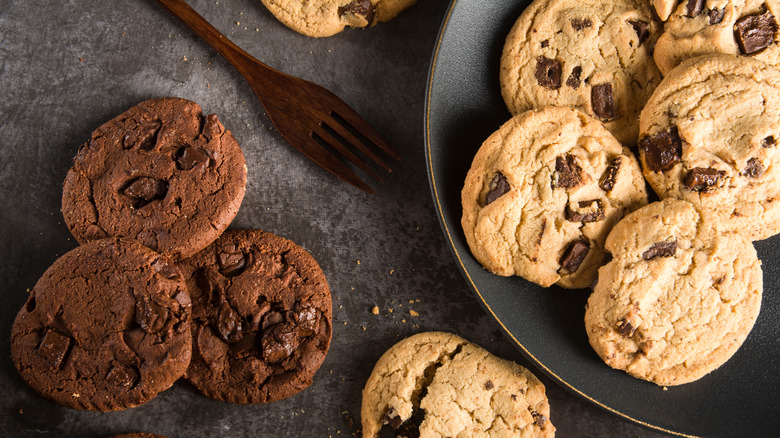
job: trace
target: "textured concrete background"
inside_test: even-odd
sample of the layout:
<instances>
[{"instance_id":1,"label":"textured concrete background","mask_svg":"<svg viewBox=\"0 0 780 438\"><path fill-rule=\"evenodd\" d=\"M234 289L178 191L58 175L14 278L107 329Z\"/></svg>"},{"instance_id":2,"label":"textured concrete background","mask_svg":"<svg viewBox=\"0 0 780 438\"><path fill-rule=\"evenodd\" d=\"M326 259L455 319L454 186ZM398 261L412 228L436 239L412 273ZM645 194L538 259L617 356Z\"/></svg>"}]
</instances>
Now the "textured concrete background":
<instances>
[{"instance_id":1,"label":"textured concrete background","mask_svg":"<svg viewBox=\"0 0 780 438\"><path fill-rule=\"evenodd\" d=\"M327 39L311 39L294 33L276 21L258 0L191 0L190 4L237 44L273 67L326 86L344 99L376 127L404 157L371 197L344 184L289 147L273 129L261 106L241 77L220 57L151 0L0 0L0 210L0 293L3 299L0 314L0 436L104 437L128 431L146 431L174 437L289 437L359 436L360 393L374 363L387 348L404 337L423 330L444 330L459 334L497 354L531 368L546 384L559 437L660 437L666 435L637 426L578 399L542 375L503 336L497 324L484 313L459 274L439 228L427 182L423 150L423 116L426 78L433 47L448 1L422 0L395 20L367 30L349 30ZM238 406L206 399L181 381L145 406L117 413L81 412L59 407L26 388L8 357L11 322L38 278L57 257L76 246L59 212L62 181L77 149L97 126L142 100L162 96L178 96L198 102L207 113L216 113L241 144L248 162L249 181L245 200L232 226L262 228L295 241L315 255L329 279L334 299L334 336L331 349L312 386L296 396L266 405ZM380 315L370 313L374 304L380 308Z\"/></svg>"}]
</instances>

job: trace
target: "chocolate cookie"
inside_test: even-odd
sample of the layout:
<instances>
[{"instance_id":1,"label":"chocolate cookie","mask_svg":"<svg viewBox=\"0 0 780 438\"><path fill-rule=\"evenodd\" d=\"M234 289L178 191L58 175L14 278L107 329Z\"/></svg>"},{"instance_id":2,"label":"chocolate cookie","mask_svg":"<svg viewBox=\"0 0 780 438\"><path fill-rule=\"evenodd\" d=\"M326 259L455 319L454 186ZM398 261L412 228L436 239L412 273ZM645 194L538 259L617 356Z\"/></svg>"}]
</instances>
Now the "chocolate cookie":
<instances>
[{"instance_id":1,"label":"chocolate cookie","mask_svg":"<svg viewBox=\"0 0 780 438\"><path fill-rule=\"evenodd\" d=\"M65 221L73 235L81 243L111 236L134 238L150 248L176 259L192 255L216 239L227 227L237 213L245 192L246 180L246 165L242 151L230 132L224 128L215 115L204 116L198 104L179 98L161 98L142 102L93 131L90 141L81 146L65 179L62 200L62 210Z\"/></svg>"},{"instance_id":2,"label":"chocolate cookie","mask_svg":"<svg viewBox=\"0 0 780 438\"><path fill-rule=\"evenodd\" d=\"M185 377L206 396L235 403L265 403L291 396L308 387L326 355L330 344L332 311L331 297L325 276L310 254L291 241L260 230L228 230L210 246L194 256L181 262L180 266L193 299L193 358Z\"/></svg>"},{"instance_id":3,"label":"chocolate cookie","mask_svg":"<svg viewBox=\"0 0 780 438\"><path fill-rule=\"evenodd\" d=\"M161 435L139 432L141 433L131 433L116 435L109 437L110 438L168 438L166 437Z\"/></svg>"},{"instance_id":4,"label":"chocolate cookie","mask_svg":"<svg viewBox=\"0 0 780 438\"><path fill-rule=\"evenodd\" d=\"M133 241L116 239L103 239L77 247L56 260L37 283L13 323L11 339L11 353L14 364L24 380L40 394L66 407L103 411L114 411L133 407L145 403L170 386L186 371L191 356L190 299L180 272L167 258Z\"/></svg>"}]
</instances>

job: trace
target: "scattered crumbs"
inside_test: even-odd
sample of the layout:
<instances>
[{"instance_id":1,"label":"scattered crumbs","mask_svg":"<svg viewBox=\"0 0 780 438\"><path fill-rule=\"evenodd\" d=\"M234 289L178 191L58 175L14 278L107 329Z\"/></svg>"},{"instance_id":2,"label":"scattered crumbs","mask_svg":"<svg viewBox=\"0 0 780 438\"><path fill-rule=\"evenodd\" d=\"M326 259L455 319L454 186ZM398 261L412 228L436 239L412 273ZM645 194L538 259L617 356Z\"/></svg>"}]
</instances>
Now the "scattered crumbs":
<instances>
[{"instance_id":1,"label":"scattered crumbs","mask_svg":"<svg viewBox=\"0 0 780 438\"><path fill-rule=\"evenodd\" d=\"M393 275L394 274L394 270L392 268L389 272L390 275Z\"/></svg>"},{"instance_id":2,"label":"scattered crumbs","mask_svg":"<svg viewBox=\"0 0 780 438\"><path fill-rule=\"evenodd\" d=\"M342 307L343 309L343 305L339 305L340 310Z\"/></svg>"},{"instance_id":3,"label":"scattered crumbs","mask_svg":"<svg viewBox=\"0 0 780 438\"><path fill-rule=\"evenodd\" d=\"M363 331L366 331L367 330L366 326L361 326Z\"/></svg>"},{"instance_id":4,"label":"scattered crumbs","mask_svg":"<svg viewBox=\"0 0 780 438\"><path fill-rule=\"evenodd\" d=\"M185 56L187 55L183 56L183 61L188 61L187 57Z\"/></svg>"},{"instance_id":5,"label":"scattered crumbs","mask_svg":"<svg viewBox=\"0 0 780 438\"><path fill-rule=\"evenodd\" d=\"M379 310L378 306L374 305L371 310L371 313L375 315L379 315Z\"/></svg>"},{"instance_id":6,"label":"scattered crumbs","mask_svg":"<svg viewBox=\"0 0 780 438\"><path fill-rule=\"evenodd\" d=\"M392 313L393 311L392 307L391 309L390 307L388 310L389 313Z\"/></svg>"},{"instance_id":7,"label":"scattered crumbs","mask_svg":"<svg viewBox=\"0 0 780 438\"><path fill-rule=\"evenodd\" d=\"M350 286L350 290L354 291L356 289L352 286Z\"/></svg>"},{"instance_id":8,"label":"scattered crumbs","mask_svg":"<svg viewBox=\"0 0 780 438\"><path fill-rule=\"evenodd\" d=\"M255 28L255 31L258 32L259 32L259 28Z\"/></svg>"},{"instance_id":9,"label":"scattered crumbs","mask_svg":"<svg viewBox=\"0 0 780 438\"><path fill-rule=\"evenodd\" d=\"M420 316L419 315L419 313L415 311L410 309L409 312L410 315L414 317Z\"/></svg>"},{"instance_id":10,"label":"scattered crumbs","mask_svg":"<svg viewBox=\"0 0 780 438\"><path fill-rule=\"evenodd\" d=\"M360 260L356 260L356 264L359 265L360 265L361 261L360 263Z\"/></svg>"},{"instance_id":11,"label":"scattered crumbs","mask_svg":"<svg viewBox=\"0 0 780 438\"><path fill-rule=\"evenodd\" d=\"M345 320L343 324L346 325L347 325L347 323Z\"/></svg>"},{"instance_id":12,"label":"scattered crumbs","mask_svg":"<svg viewBox=\"0 0 780 438\"><path fill-rule=\"evenodd\" d=\"M332 368L330 371L329 369L329 373L332 374L333 372Z\"/></svg>"},{"instance_id":13,"label":"scattered crumbs","mask_svg":"<svg viewBox=\"0 0 780 438\"><path fill-rule=\"evenodd\" d=\"M406 322L406 319L401 319L401 322L404 323Z\"/></svg>"},{"instance_id":14,"label":"scattered crumbs","mask_svg":"<svg viewBox=\"0 0 780 438\"><path fill-rule=\"evenodd\" d=\"M238 21L236 21L236 25L239 26L240 24L240 22Z\"/></svg>"},{"instance_id":15,"label":"scattered crumbs","mask_svg":"<svg viewBox=\"0 0 780 438\"><path fill-rule=\"evenodd\" d=\"M414 302L415 301L410 299L409 302L409 304L413 304Z\"/></svg>"},{"instance_id":16,"label":"scattered crumbs","mask_svg":"<svg viewBox=\"0 0 780 438\"><path fill-rule=\"evenodd\" d=\"M668 391L668 389L665 385L662 389L664 390L662 391Z\"/></svg>"},{"instance_id":17,"label":"scattered crumbs","mask_svg":"<svg viewBox=\"0 0 780 438\"><path fill-rule=\"evenodd\" d=\"M72 397L78 398L81 396L79 395L81 394L75 393L71 395L74 396Z\"/></svg>"},{"instance_id":18,"label":"scattered crumbs","mask_svg":"<svg viewBox=\"0 0 780 438\"><path fill-rule=\"evenodd\" d=\"M81 56L79 59L80 62L83 62L84 60L83 56L82 58Z\"/></svg>"}]
</instances>

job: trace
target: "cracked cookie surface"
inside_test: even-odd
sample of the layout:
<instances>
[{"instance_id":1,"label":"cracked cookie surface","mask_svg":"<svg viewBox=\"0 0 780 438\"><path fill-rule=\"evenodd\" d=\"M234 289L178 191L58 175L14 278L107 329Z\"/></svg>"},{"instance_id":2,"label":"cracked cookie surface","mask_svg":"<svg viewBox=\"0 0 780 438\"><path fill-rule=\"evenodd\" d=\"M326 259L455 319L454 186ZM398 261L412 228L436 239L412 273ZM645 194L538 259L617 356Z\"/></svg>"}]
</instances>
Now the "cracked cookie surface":
<instances>
[{"instance_id":1,"label":"cracked cookie surface","mask_svg":"<svg viewBox=\"0 0 780 438\"><path fill-rule=\"evenodd\" d=\"M659 37L653 56L657 65L664 75L686 59L712 53L720 53L750 57L766 62L776 67L780 67L780 36L778 32L777 15L780 11L780 0L695 0L679 2L670 13L664 25L664 33Z\"/></svg>"},{"instance_id":2,"label":"cracked cookie surface","mask_svg":"<svg viewBox=\"0 0 780 438\"><path fill-rule=\"evenodd\" d=\"M426 332L411 336L397 343L385 352L375 366L363 391L361 418L364 438L376 438L385 427L403 436L436 437L550 437L554 436L555 428L550 421L550 408L543 384L529 371L516 363L496 357L479 346L453 334L441 332Z\"/></svg>"},{"instance_id":3,"label":"cracked cookie surface","mask_svg":"<svg viewBox=\"0 0 780 438\"><path fill-rule=\"evenodd\" d=\"M476 153L465 180L461 195L463 213L461 223L472 254L489 272L504 276L517 275L545 287L556 283L565 288L584 288L590 285L605 257L603 245L610 228L626 214L647 203L647 195L640 167L632 153L618 142L601 123L577 110L559 107L548 107L541 110L529 111L513 117L487 139Z\"/></svg>"},{"instance_id":4,"label":"cracked cookie surface","mask_svg":"<svg viewBox=\"0 0 780 438\"><path fill-rule=\"evenodd\" d=\"M639 154L645 177L660 198L672 197L685 200L716 213L725 228L742 232L752 240L764 239L780 232L780 96L780 72L765 63L750 58L715 54L688 60L672 71L659 86L642 112L640 122Z\"/></svg>"},{"instance_id":5,"label":"cracked cookie surface","mask_svg":"<svg viewBox=\"0 0 780 438\"><path fill-rule=\"evenodd\" d=\"M501 60L500 73L501 92L509 111L513 114L550 105L564 106L576 108L602 121L617 139L629 146L636 143L638 130L638 114L662 77L653 60L652 49L661 31L661 25L653 17L649 4L642 0L603 1L535 0L520 16L507 36Z\"/></svg>"},{"instance_id":6,"label":"cracked cookie surface","mask_svg":"<svg viewBox=\"0 0 780 438\"><path fill-rule=\"evenodd\" d=\"M372 26L382 22L386 22L394 18L405 9L415 4L417 0L262 0L263 3L279 21L294 31L310 37L324 37L331 36L342 31L347 27L356 27L360 28Z\"/></svg>"},{"instance_id":7,"label":"cracked cookie surface","mask_svg":"<svg viewBox=\"0 0 780 438\"><path fill-rule=\"evenodd\" d=\"M632 376L662 385L677 385L697 380L725 363L740 347L753 327L760 310L762 291L762 269L753 244L738 232L722 230L716 217L684 201L669 198L649 205L628 215L614 227L606 242L606 247L614 258L599 270L598 283L588 300L585 315L585 325L591 346L609 366L627 371Z\"/></svg>"},{"instance_id":8,"label":"cracked cookie surface","mask_svg":"<svg viewBox=\"0 0 780 438\"><path fill-rule=\"evenodd\" d=\"M92 242L73 249L55 261L39 280L13 323L11 338L11 353L14 364L22 377L31 387L44 396L67 407L100 411L114 411L134 407L149 401L184 374L191 358L190 299L180 272L169 259L135 242L108 238Z\"/></svg>"},{"instance_id":9,"label":"cracked cookie surface","mask_svg":"<svg viewBox=\"0 0 780 438\"><path fill-rule=\"evenodd\" d=\"M237 213L244 196L246 183L246 163L240 147L232 135L219 121L216 115L203 115L199 106L193 102L177 98L160 98L142 102L101 126L93 132L89 141L81 146L67 175L63 186L62 209L65 222L76 239L81 243L108 237L127 237L135 239L150 248L176 259L190 256L216 239L227 227Z\"/></svg>"},{"instance_id":10,"label":"cracked cookie surface","mask_svg":"<svg viewBox=\"0 0 780 438\"><path fill-rule=\"evenodd\" d=\"M193 300L193 357L185 377L207 397L237 403L265 403L291 396L308 387L327 354L332 334L332 307L330 291L325 276L312 256L290 240L260 230L228 230L211 245L194 256L181 262L180 266Z\"/></svg>"}]
</instances>

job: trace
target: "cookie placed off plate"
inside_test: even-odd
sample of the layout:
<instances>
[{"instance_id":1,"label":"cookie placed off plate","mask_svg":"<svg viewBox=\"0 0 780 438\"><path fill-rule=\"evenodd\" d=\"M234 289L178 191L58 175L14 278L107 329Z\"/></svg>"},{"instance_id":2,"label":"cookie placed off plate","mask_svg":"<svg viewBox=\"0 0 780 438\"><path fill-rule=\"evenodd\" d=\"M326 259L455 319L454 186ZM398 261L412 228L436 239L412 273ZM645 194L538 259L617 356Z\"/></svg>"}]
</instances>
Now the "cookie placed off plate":
<instances>
[{"instance_id":1,"label":"cookie placed off plate","mask_svg":"<svg viewBox=\"0 0 780 438\"><path fill-rule=\"evenodd\" d=\"M517 275L545 287L555 284L568 288L588 288L605 259L603 244L609 229L626 214L646 204L647 196L640 168L632 153L618 142L600 122L577 110L560 107L547 107L541 110L528 111L510 119L486 140L476 153L465 180L461 195L463 213L461 223L470 251L489 272L504 276Z\"/></svg>"},{"instance_id":2,"label":"cookie placed off plate","mask_svg":"<svg viewBox=\"0 0 780 438\"><path fill-rule=\"evenodd\" d=\"M666 386L682 384L697 380L725 363L740 347L752 329L760 310L763 284L761 264L752 243L740 233L723 229L717 216L688 202L669 198L653 203L630 214L617 224L607 237L606 248L614 258L599 270L598 282L587 302L585 317L585 325L591 346L610 367L623 370L635 377Z\"/></svg>"}]
</instances>

